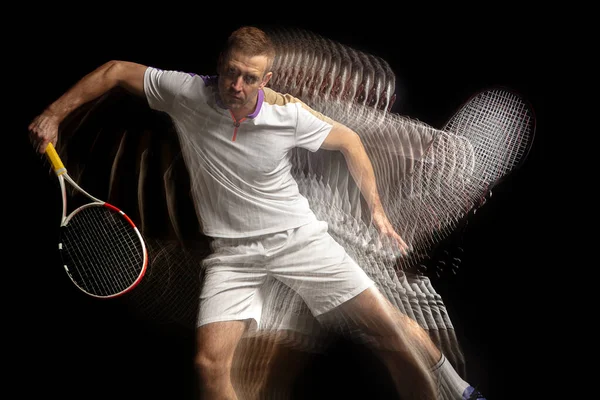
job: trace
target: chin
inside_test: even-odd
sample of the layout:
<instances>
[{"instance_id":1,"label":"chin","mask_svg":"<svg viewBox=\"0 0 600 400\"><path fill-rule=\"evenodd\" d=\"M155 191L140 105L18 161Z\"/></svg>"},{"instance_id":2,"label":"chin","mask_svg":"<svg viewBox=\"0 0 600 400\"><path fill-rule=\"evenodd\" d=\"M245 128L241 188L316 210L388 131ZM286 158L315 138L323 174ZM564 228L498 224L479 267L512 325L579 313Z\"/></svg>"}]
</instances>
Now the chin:
<instances>
[{"instance_id":1,"label":"chin","mask_svg":"<svg viewBox=\"0 0 600 400\"><path fill-rule=\"evenodd\" d=\"M226 104L229 109L237 109L241 108L242 104L241 103L233 102L229 102Z\"/></svg>"}]
</instances>

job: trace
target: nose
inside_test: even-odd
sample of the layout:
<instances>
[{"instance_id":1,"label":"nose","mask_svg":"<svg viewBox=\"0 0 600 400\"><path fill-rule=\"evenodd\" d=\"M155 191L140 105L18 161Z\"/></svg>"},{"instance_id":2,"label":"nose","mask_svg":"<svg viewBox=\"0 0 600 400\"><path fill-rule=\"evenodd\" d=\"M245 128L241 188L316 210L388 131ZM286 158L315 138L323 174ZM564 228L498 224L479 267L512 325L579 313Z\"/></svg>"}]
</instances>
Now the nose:
<instances>
[{"instance_id":1,"label":"nose","mask_svg":"<svg viewBox=\"0 0 600 400\"><path fill-rule=\"evenodd\" d=\"M243 78L244 77L240 76L238 77L232 81L231 87L236 91L241 91L243 87Z\"/></svg>"}]
</instances>

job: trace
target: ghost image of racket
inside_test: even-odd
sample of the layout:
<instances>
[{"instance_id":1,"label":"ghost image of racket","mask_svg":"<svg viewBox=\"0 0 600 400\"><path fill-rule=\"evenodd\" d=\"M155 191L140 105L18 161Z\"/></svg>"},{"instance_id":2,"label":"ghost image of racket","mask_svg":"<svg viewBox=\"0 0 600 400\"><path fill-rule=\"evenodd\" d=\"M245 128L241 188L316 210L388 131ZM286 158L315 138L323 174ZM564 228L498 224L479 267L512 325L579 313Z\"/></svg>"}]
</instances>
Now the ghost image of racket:
<instances>
[{"instance_id":1,"label":"ghost image of racket","mask_svg":"<svg viewBox=\"0 0 600 400\"><path fill-rule=\"evenodd\" d=\"M139 230L131 219L120 209L87 193L69 175L54 146L49 142L45 152L58 178L62 196L62 213L59 237L59 251L66 272L76 287L88 295L99 298L114 298L129 292L141 281L147 269L148 261L148 253L146 244ZM78 207L67 215L67 198L66 184L70 185L79 192L86 196L90 201Z\"/></svg>"}]
</instances>

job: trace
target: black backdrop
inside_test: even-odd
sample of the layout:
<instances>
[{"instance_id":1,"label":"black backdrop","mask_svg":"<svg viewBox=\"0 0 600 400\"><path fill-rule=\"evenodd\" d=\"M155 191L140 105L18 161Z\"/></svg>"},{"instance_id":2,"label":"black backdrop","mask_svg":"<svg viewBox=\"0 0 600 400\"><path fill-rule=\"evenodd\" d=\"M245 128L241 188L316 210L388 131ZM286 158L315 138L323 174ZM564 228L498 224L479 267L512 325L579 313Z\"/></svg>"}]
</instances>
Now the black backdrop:
<instances>
[{"instance_id":1,"label":"black backdrop","mask_svg":"<svg viewBox=\"0 0 600 400\"><path fill-rule=\"evenodd\" d=\"M461 241L462 252L459 273L433 282L446 301L466 352L469 373L490 400L508 398L529 376L542 347L539 343L545 299L537 297L536 288L552 261L541 245L548 231L544 222L545 150L552 139L544 108L545 32L535 21L534 15L509 6L500 10L438 10L428 7L404 7L390 12L386 8L313 14L314 8L292 18L291 11L270 10L270 19L254 9L212 11L201 7L175 6L167 12L163 3L150 12L122 14L103 9L84 11L23 10L20 29L7 33L14 56L7 61L9 117L16 125L4 134L17 139L16 149L20 182L10 209L28 209L16 222L18 238L7 246L19 246L11 268L17 277L6 280L7 305L6 330L13 339L5 343L10 377L6 389L20 393L18 399L44 394L64 398L104 398L191 399L193 335L187 330L139 319L121 303L97 302L76 292L59 266L52 264L54 244L47 241L56 212L43 207L53 195L52 176L38 168L39 158L31 152L26 137L26 126L33 117L83 75L109 59L122 59L173 69L212 74L218 45L232 29L242 24L296 25L385 58L396 72L399 92L394 111L440 127L471 94L490 85L504 85L521 92L533 105L538 120L535 142L526 164L500 185L464 232ZM373 377L348 345L340 350L338 362L314 367L315 373L301 384L327 386L321 398L378 398Z\"/></svg>"}]
</instances>

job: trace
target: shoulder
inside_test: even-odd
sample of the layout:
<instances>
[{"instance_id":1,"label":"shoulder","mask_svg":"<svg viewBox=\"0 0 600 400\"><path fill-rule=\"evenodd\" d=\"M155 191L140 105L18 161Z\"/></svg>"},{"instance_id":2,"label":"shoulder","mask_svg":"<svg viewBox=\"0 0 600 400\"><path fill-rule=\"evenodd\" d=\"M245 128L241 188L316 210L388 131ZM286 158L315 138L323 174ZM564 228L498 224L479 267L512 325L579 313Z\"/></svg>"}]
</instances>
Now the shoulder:
<instances>
[{"instance_id":1,"label":"shoulder","mask_svg":"<svg viewBox=\"0 0 600 400\"><path fill-rule=\"evenodd\" d=\"M145 75L149 78L153 80L167 82L178 82L181 84L209 86L216 86L217 76L203 75L194 72L175 70L166 70L152 66L148 66Z\"/></svg>"},{"instance_id":2,"label":"shoulder","mask_svg":"<svg viewBox=\"0 0 600 400\"><path fill-rule=\"evenodd\" d=\"M314 109L298 98L286 93L281 93L269 88L263 88L264 94L264 103L272 108L280 110L294 110L296 115L301 118L314 117L324 121L329 124L333 124L333 120L329 117Z\"/></svg>"},{"instance_id":3,"label":"shoulder","mask_svg":"<svg viewBox=\"0 0 600 400\"><path fill-rule=\"evenodd\" d=\"M303 104L301 100L291 95L278 92L270 88L267 87L263 88L264 96L264 103L268 105L275 106L280 106L301 105Z\"/></svg>"}]
</instances>

